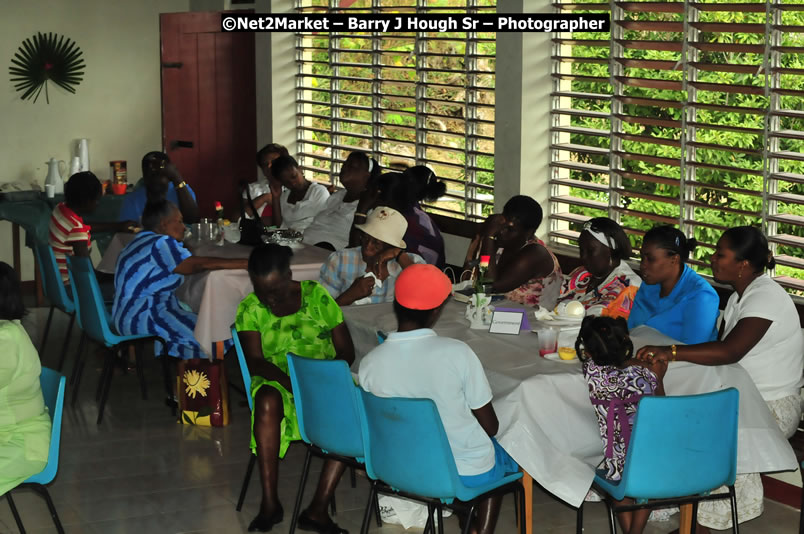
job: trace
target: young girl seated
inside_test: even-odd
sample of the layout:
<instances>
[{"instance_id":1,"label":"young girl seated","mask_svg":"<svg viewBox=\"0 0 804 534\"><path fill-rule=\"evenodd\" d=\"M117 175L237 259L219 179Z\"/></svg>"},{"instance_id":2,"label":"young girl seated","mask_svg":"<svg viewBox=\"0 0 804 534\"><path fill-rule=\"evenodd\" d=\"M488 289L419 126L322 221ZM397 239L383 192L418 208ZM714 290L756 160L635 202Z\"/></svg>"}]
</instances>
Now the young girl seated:
<instances>
[{"instance_id":1,"label":"young girl seated","mask_svg":"<svg viewBox=\"0 0 804 534\"><path fill-rule=\"evenodd\" d=\"M639 399L646 395L664 395L663 379L668 362L643 362L633 359L633 345L628 335L627 323L624 318L596 317L586 317L583 322L576 343L576 350L583 363L583 372L588 386L590 398L595 410L605 451L601 466L606 472L606 478L619 481L622 473L629 441ZM649 508L619 513L619 520L624 534L641 534L650 514ZM613 411L613 424L610 429L607 423L609 411ZM626 498L619 504L631 504L633 500Z\"/></svg>"}]
</instances>

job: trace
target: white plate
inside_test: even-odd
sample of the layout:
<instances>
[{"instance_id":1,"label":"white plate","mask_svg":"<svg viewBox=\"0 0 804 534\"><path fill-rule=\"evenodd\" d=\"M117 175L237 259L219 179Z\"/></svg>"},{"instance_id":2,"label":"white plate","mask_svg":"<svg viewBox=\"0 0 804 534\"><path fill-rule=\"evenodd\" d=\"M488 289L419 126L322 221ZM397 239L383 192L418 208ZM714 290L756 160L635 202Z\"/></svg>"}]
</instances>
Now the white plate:
<instances>
[{"instance_id":1,"label":"white plate","mask_svg":"<svg viewBox=\"0 0 804 534\"><path fill-rule=\"evenodd\" d=\"M576 357L570 360L565 360L561 359L557 352L552 352L554 353L549 353L544 356L545 359L556 361L563 363L570 363L577 362L578 358Z\"/></svg>"}]
</instances>

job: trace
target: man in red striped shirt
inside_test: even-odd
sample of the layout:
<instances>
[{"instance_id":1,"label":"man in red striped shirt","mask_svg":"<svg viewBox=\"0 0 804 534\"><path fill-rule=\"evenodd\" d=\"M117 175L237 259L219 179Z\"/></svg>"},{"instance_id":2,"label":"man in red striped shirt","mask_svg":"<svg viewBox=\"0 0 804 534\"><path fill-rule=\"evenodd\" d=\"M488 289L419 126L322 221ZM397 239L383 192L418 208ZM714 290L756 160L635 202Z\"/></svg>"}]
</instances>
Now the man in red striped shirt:
<instances>
[{"instance_id":1,"label":"man in red striped shirt","mask_svg":"<svg viewBox=\"0 0 804 534\"><path fill-rule=\"evenodd\" d=\"M96 209L102 194L102 187L100 181L92 172L87 171L72 175L65 185L65 201L57 205L52 214L49 229L49 243L53 250L62 279L66 285L69 281L66 260L67 255L89 256L92 227L84 223L83 216L91 213ZM95 231L123 231L136 224L132 221L109 223L94 223Z\"/></svg>"}]
</instances>

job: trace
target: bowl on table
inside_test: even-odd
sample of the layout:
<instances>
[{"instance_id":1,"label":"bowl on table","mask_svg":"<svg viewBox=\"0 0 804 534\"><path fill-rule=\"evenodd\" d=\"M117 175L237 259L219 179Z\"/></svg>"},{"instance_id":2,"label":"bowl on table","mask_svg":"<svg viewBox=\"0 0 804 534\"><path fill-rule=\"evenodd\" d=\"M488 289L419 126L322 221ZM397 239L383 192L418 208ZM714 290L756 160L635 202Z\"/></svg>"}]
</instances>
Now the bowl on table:
<instances>
[{"instance_id":1,"label":"bowl on table","mask_svg":"<svg viewBox=\"0 0 804 534\"><path fill-rule=\"evenodd\" d=\"M276 229L278 230L269 231L264 238L265 243L272 243L293 248L299 247L303 237L302 233L292 229Z\"/></svg>"}]
</instances>

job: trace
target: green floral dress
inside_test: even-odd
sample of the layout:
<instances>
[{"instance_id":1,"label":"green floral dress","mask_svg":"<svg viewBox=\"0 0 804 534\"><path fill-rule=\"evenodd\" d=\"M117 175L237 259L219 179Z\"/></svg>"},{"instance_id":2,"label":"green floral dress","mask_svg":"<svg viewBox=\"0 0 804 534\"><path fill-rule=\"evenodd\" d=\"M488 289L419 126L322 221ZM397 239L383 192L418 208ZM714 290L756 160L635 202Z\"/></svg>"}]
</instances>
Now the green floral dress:
<instances>
[{"instance_id":1,"label":"green floral dress","mask_svg":"<svg viewBox=\"0 0 804 534\"><path fill-rule=\"evenodd\" d=\"M235 324L238 331L258 331L261 336L261 343L264 358L288 374L287 352L300 356L317 359L335 359L336 353L332 340L331 331L344 321L342 311L325 288L315 281L301 281L301 307L296 313L282 317L275 316L257 297L254 293L249 294L239 305ZM284 417L281 422L280 450L279 457L283 458L291 441L301 439L299 432L293 395L277 382L254 375L251 384L251 394L253 398L262 385L270 385L279 391L283 399ZM256 455L256 443L253 433L254 416L252 411L252 426L251 449Z\"/></svg>"}]
</instances>

